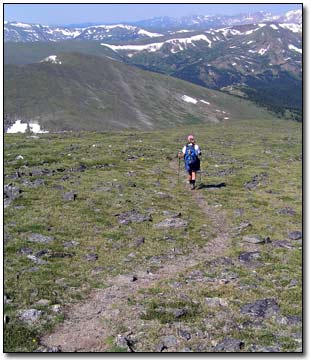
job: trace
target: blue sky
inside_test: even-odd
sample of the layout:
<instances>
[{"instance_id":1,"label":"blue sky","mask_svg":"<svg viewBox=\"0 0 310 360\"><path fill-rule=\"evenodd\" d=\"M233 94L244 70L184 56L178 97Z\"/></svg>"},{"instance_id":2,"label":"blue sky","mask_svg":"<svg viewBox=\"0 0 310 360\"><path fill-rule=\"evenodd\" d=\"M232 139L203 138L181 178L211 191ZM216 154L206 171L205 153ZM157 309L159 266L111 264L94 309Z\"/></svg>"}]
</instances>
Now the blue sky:
<instances>
[{"instance_id":1,"label":"blue sky","mask_svg":"<svg viewBox=\"0 0 310 360\"><path fill-rule=\"evenodd\" d=\"M147 4L81 4L77 3L73 4L30 4L4 4L4 19L7 21L17 21L50 25L56 24L60 25L65 24L94 22L111 23L142 20L151 18L157 16L162 16L179 17L189 15L202 15L213 14L230 15L247 12L264 11L270 12L276 14L296 9L301 9L301 4L239 4Z\"/></svg>"}]
</instances>

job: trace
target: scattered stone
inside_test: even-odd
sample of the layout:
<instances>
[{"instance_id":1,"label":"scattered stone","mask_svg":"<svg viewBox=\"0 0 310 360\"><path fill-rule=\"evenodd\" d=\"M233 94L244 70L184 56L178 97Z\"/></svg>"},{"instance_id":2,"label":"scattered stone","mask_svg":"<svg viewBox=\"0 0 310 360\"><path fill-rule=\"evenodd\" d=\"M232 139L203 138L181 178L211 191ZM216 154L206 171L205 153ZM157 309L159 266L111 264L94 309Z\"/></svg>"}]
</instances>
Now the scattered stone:
<instances>
[{"instance_id":1,"label":"scattered stone","mask_svg":"<svg viewBox=\"0 0 310 360\"><path fill-rule=\"evenodd\" d=\"M41 257L49 253L49 250L45 249L43 250L42 250L36 253L35 256L37 257Z\"/></svg>"},{"instance_id":2,"label":"scattered stone","mask_svg":"<svg viewBox=\"0 0 310 360\"><path fill-rule=\"evenodd\" d=\"M55 185L51 186L52 189L59 190L61 191L64 190L64 186L60 185Z\"/></svg>"},{"instance_id":3,"label":"scattered stone","mask_svg":"<svg viewBox=\"0 0 310 360\"><path fill-rule=\"evenodd\" d=\"M262 184L264 187L267 183L268 174L265 172L254 176L251 181L248 182L244 184L244 188L251 190L255 189L258 186Z\"/></svg>"},{"instance_id":4,"label":"scattered stone","mask_svg":"<svg viewBox=\"0 0 310 360\"><path fill-rule=\"evenodd\" d=\"M236 228L235 229L236 231L240 233L241 232L248 228L252 227L252 224L250 223L245 222L241 222L239 226Z\"/></svg>"},{"instance_id":5,"label":"scattered stone","mask_svg":"<svg viewBox=\"0 0 310 360\"><path fill-rule=\"evenodd\" d=\"M77 194L71 191L72 192L67 192L62 195L64 196L62 196L64 201L75 201L77 197Z\"/></svg>"},{"instance_id":6,"label":"scattered stone","mask_svg":"<svg viewBox=\"0 0 310 360\"><path fill-rule=\"evenodd\" d=\"M135 182L131 181L130 180L127 184L128 187L136 187L137 186Z\"/></svg>"},{"instance_id":7,"label":"scattered stone","mask_svg":"<svg viewBox=\"0 0 310 360\"><path fill-rule=\"evenodd\" d=\"M296 279L292 279L288 285L285 287L289 288L296 287L298 285L298 281Z\"/></svg>"},{"instance_id":8,"label":"scattered stone","mask_svg":"<svg viewBox=\"0 0 310 360\"><path fill-rule=\"evenodd\" d=\"M33 255L27 255L27 258L35 263L39 265L44 265L48 264L48 262L44 260L40 259Z\"/></svg>"},{"instance_id":9,"label":"scattered stone","mask_svg":"<svg viewBox=\"0 0 310 360\"><path fill-rule=\"evenodd\" d=\"M296 215L296 212L290 207L286 207L284 208L283 208L279 210L278 211L277 213L281 215L287 215L292 216Z\"/></svg>"},{"instance_id":10,"label":"scattered stone","mask_svg":"<svg viewBox=\"0 0 310 360\"><path fill-rule=\"evenodd\" d=\"M55 240L55 238L50 236L47 236L36 233L31 233L28 237L28 241L33 242L39 243L46 244L50 243Z\"/></svg>"},{"instance_id":11,"label":"scattered stone","mask_svg":"<svg viewBox=\"0 0 310 360\"><path fill-rule=\"evenodd\" d=\"M241 307L241 313L247 314L256 317L264 317L262 318L270 317L277 314L280 310L279 306L275 300L275 299L271 298L267 298L267 299L258 300L253 303L249 303Z\"/></svg>"},{"instance_id":12,"label":"scattered stone","mask_svg":"<svg viewBox=\"0 0 310 360\"><path fill-rule=\"evenodd\" d=\"M245 344L244 343L244 342L240 340L227 338L228 339L224 339L224 341L216 345L214 349L215 351L230 352L237 352L243 349Z\"/></svg>"},{"instance_id":13,"label":"scattered stone","mask_svg":"<svg viewBox=\"0 0 310 360\"><path fill-rule=\"evenodd\" d=\"M228 257L224 257L224 256L222 257L218 257L211 260L207 262L206 263L207 267L209 264L211 267L224 266L230 266L234 265L234 263L232 259Z\"/></svg>"},{"instance_id":14,"label":"scattered stone","mask_svg":"<svg viewBox=\"0 0 310 360\"><path fill-rule=\"evenodd\" d=\"M36 322L42 317L43 313L43 311L35 309L30 309L19 312L19 319L25 322L30 325L34 324Z\"/></svg>"},{"instance_id":15,"label":"scattered stone","mask_svg":"<svg viewBox=\"0 0 310 360\"><path fill-rule=\"evenodd\" d=\"M6 304L12 303L12 301L8 295L6 294L4 294L4 298L3 302L4 306Z\"/></svg>"},{"instance_id":16,"label":"scattered stone","mask_svg":"<svg viewBox=\"0 0 310 360\"><path fill-rule=\"evenodd\" d=\"M188 222L179 218L168 218L153 226L156 228L173 228L186 227L188 226Z\"/></svg>"},{"instance_id":17,"label":"scattered stone","mask_svg":"<svg viewBox=\"0 0 310 360\"><path fill-rule=\"evenodd\" d=\"M135 240L134 244L137 248L138 247L143 244L145 243L145 239L144 237L140 237L136 239Z\"/></svg>"},{"instance_id":18,"label":"scattered stone","mask_svg":"<svg viewBox=\"0 0 310 360\"><path fill-rule=\"evenodd\" d=\"M162 343L161 343L157 345L155 349L155 352L163 352L163 351L168 349L167 346Z\"/></svg>"},{"instance_id":19,"label":"scattered stone","mask_svg":"<svg viewBox=\"0 0 310 360\"><path fill-rule=\"evenodd\" d=\"M239 209L235 209L234 212L236 216L242 216L244 213L244 209L242 208L237 208Z\"/></svg>"},{"instance_id":20,"label":"scattered stone","mask_svg":"<svg viewBox=\"0 0 310 360\"><path fill-rule=\"evenodd\" d=\"M20 253L24 255L29 255L33 253L33 250L31 248L23 247L19 250L19 254Z\"/></svg>"},{"instance_id":21,"label":"scattered stone","mask_svg":"<svg viewBox=\"0 0 310 360\"><path fill-rule=\"evenodd\" d=\"M242 241L254 244L262 244L271 243L270 237L266 237L262 239L259 235L250 235L246 236L243 236Z\"/></svg>"},{"instance_id":22,"label":"scattered stone","mask_svg":"<svg viewBox=\"0 0 310 360\"><path fill-rule=\"evenodd\" d=\"M216 307L220 306L224 307L228 306L228 302L225 299L217 297L206 297L205 300L205 304L211 307Z\"/></svg>"},{"instance_id":23,"label":"scattered stone","mask_svg":"<svg viewBox=\"0 0 310 360\"><path fill-rule=\"evenodd\" d=\"M293 232L289 232L288 237L289 235L289 239L293 240L297 240L302 239L302 232L300 231L291 231Z\"/></svg>"},{"instance_id":24,"label":"scattered stone","mask_svg":"<svg viewBox=\"0 0 310 360\"><path fill-rule=\"evenodd\" d=\"M48 306L50 304L50 300L46 299L41 299L35 303L35 305L44 306Z\"/></svg>"},{"instance_id":25,"label":"scattered stone","mask_svg":"<svg viewBox=\"0 0 310 360\"><path fill-rule=\"evenodd\" d=\"M70 258L74 256L76 254L72 253L58 252L51 252L48 254L48 258L65 258L69 257Z\"/></svg>"},{"instance_id":26,"label":"scattered stone","mask_svg":"<svg viewBox=\"0 0 310 360\"><path fill-rule=\"evenodd\" d=\"M134 344L133 344L132 340L127 337L128 336L118 335L116 339L116 345L123 348L127 349L127 351L132 352L134 352L133 347Z\"/></svg>"},{"instance_id":27,"label":"scattered stone","mask_svg":"<svg viewBox=\"0 0 310 360\"><path fill-rule=\"evenodd\" d=\"M85 260L90 261L94 261L98 260L98 255L94 253L89 253L91 254L87 254L84 258Z\"/></svg>"},{"instance_id":28,"label":"scattered stone","mask_svg":"<svg viewBox=\"0 0 310 360\"><path fill-rule=\"evenodd\" d=\"M139 213L134 209L133 210L119 214L114 215L119 217L118 218L119 224L126 225L130 223L140 223L146 221L152 221L152 219L151 215L147 214L144 215Z\"/></svg>"},{"instance_id":29,"label":"scattered stone","mask_svg":"<svg viewBox=\"0 0 310 360\"><path fill-rule=\"evenodd\" d=\"M60 304L55 304L51 306L50 309L51 311L58 314L62 312L62 308Z\"/></svg>"},{"instance_id":30,"label":"scattered stone","mask_svg":"<svg viewBox=\"0 0 310 360\"><path fill-rule=\"evenodd\" d=\"M285 240L277 240L272 242L272 246L276 247L280 247L288 249L293 249L294 247L289 241Z\"/></svg>"},{"instance_id":31,"label":"scattered stone","mask_svg":"<svg viewBox=\"0 0 310 360\"><path fill-rule=\"evenodd\" d=\"M176 213L169 211L166 210L161 213L165 216L169 216L171 218L177 218L182 216L181 212Z\"/></svg>"},{"instance_id":32,"label":"scattered stone","mask_svg":"<svg viewBox=\"0 0 310 360\"><path fill-rule=\"evenodd\" d=\"M179 351L182 352L193 352L193 350L191 348L187 347L184 348Z\"/></svg>"},{"instance_id":33,"label":"scattered stone","mask_svg":"<svg viewBox=\"0 0 310 360\"><path fill-rule=\"evenodd\" d=\"M181 329L178 330L178 335L183 338L187 340L187 341L191 339L191 335L188 331Z\"/></svg>"},{"instance_id":34,"label":"scattered stone","mask_svg":"<svg viewBox=\"0 0 310 360\"><path fill-rule=\"evenodd\" d=\"M79 245L79 242L74 241L70 241L65 243L62 245L66 248L73 247Z\"/></svg>"},{"instance_id":35,"label":"scattered stone","mask_svg":"<svg viewBox=\"0 0 310 360\"><path fill-rule=\"evenodd\" d=\"M252 252L245 252L240 254L239 256L239 260L242 262L250 262L254 260L256 260L260 258L260 253L259 251L256 251Z\"/></svg>"},{"instance_id":36,"label":"scattered stone","mask_svg":"<svg viewBox=\"0 0 310 360\"><path fill-rule=\"evenodd\" d=\"M104 271L106 269L103 267L97 267L92 270L92 275L98 274Z\"/></svg>"},{"instance_id":37,"label":"scattered stone","mask_svg":"<svg viewBox=\"0 0 310 360\"><path fill-rule=\"evenodd\" d=\"M160 198L165 199L170 199L172 198L171 195L168 194L163 192L158 192L154 193Z\"/></svg>"},{"instance_id":38,"label":"scattered stone","mask_svg":"<svg viewBox=\"0 0 310 360\"><path fill-rule=\"evenodd\" d=\"M165 337L161 338L162 342L163 343L165 347L169 348L170 347L175 347L177 344L177 339L176 337L172 335L167 335L169 336L163 336Z\"/></svg>"},{"instance_id":39,"label":"scattered stone","mask_svg":"<svg viewBox=\"0 0 310 360\"><path fill-rule=\"evenodd\" d=\"M4 197L4 208L5 208L10 205L12 201L13 201L21 196L22 190L12 184L7 184L9 185L4 185L3 195Z\"/></svg>"}]
</instances>

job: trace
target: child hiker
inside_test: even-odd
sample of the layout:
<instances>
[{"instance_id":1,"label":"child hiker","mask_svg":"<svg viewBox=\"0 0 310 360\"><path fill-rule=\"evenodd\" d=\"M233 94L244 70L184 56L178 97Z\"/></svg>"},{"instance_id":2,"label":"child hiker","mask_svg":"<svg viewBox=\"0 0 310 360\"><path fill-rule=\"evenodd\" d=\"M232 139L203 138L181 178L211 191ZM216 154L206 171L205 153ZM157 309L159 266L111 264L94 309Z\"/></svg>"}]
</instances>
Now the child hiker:
<instances>
[{"instance_id":1,"label":"child hiker","mask_svg":"<svg viewBox=\"0 0 310 360\"><path fill-rule=\"evenodd\" d=\"M201 151L199 145L195 143L195 139L193 135L189 135L187 144L184 146L181 152L179 152L178 157L184 159L185 168L188 174L188 179L190 186L191 190L195 189L196 176L196 172L200 170L200 161L199 157L201 156Z\"/></svg>"}]
</instances>

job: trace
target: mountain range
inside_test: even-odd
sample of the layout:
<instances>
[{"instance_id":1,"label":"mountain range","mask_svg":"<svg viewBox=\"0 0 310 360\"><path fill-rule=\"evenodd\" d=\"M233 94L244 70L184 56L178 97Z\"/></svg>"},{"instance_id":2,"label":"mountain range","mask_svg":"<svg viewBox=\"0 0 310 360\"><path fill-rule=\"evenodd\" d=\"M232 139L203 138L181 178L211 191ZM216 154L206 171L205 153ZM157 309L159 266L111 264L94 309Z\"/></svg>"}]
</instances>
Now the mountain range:
<instances>
[{"instance_id":1,"label":"mountain range","mask_svg":"<svg viewBox=\"0 0 310 360\"><path fill-rule=\"evenodd\" d=\"M94 40L129 41L164 36L176 31L187 30L204 30L226 26L250 24L256 24L262 22L273 22L287 24L295 24L299 25L297 30L301 31L302 15L301 10L294 10L282 15L274 15L264 12L250 13L231 16L207 15L202 15L188 16L179 18L165 17L158 17L133 23L111 24L81 24L58 26L52 26L46 25L4 21L4 41L23 42L43 41L78 40Z\"/></svg>"},{"instance_id":2,"label":"mountain range","mask_svg":"<svg viewBox=\"0 0 310 360\"><path fill-rule=\"evenodd\" d=\"M243 116L233 103L240 104L245 114L251 116L253 109L258 107L245 100L250 100L264 108L256 113L265 116L271 111L289 119L301 120L302 114L302 11L294 11L275 16L263 12L236 16L195 16L178 19L164 17L141 21L133 24L98 24L82 27L76 26L54 27L5 21L4 32L4 85L5 128L9 127L17 118L27 121L31 118L38 120L46 129L60 130L77 129L102 129L129 127L147 129L170 126L171 122L184 123L189 119L193 121L217 121L236 116ZM224 99L228 105L222 109L208 100L210 93L215 89L214 98ZM173 83L173 88L165 89L166 85ZM244 104L250 107L248 112ZM213 104L210 109L207 103Z\"/></svg>"}]
</instances>

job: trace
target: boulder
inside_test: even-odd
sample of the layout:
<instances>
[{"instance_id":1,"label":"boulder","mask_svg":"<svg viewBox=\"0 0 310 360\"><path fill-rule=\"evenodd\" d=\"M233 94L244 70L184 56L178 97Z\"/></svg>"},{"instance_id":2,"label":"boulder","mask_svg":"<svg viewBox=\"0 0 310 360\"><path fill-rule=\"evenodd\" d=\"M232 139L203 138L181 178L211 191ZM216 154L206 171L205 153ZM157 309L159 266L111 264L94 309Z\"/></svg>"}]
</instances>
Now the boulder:
<instances>
[{"instance_id":1,"label":"boulder","mask_svg":"<svg viewBox=\"0 0 310 360\"><path fill-rule=\"evenodd\" d=\"M188 222L179 218L168 218L164 220L157 224L154 224L154 227L159 229L170 228L175 228L186 227L188 226Z\"/></svg>"},{"instance_id":2,"label":"boulder","mask_svg":"<svg viewBox=\"0 0 310 360\"><path fill-rule=\"evenodd\" d=\"M258 300L253 303L248 303L241 307L241 313L250 315L256 317L264 317L262 318L270 317L277 314L280 310L279 306L275 300L275 299L271 298L268 298L264 299Z\"/></svg>"}]
</instances>

